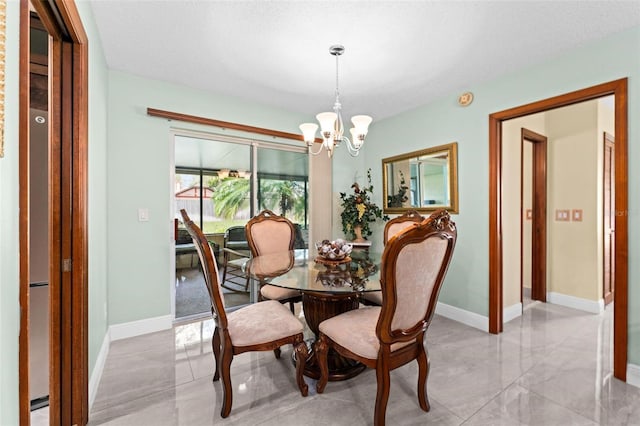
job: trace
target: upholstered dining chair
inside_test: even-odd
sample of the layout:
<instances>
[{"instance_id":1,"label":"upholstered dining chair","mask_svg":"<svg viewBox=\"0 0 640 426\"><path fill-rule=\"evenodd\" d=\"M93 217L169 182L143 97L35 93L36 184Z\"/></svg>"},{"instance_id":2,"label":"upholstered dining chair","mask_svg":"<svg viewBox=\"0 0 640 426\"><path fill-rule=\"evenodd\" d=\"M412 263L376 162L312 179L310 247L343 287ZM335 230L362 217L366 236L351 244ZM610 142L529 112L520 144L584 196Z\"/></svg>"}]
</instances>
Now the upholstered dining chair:
<instances>
[{"instance_id":1,"label":"upholstered dining chair","mask_svg":"<svg viewBox=\"0 0 640 426\"><path fill-rule=\"evenodd\" d=\"M414 210L407 210L405 213L388 221L385 225L383 236L383 244L386 245L388 240L394 235L415 223L419 223L423 221L424 217ZM382 306L382 293L378 291L374 292L365 292L361 293L361 302L365 305Z\"/></svg>"},{"instance_id":2,"label":"upholstered dining chair","mask_svg":"<svg viewBox=\"0 0 640 426\"><path fill-rule=\"evenodd\" d=\"M222 290L219 282L217 265L214 259L210 245L199 227L191 221L184 208L181 212L185 226L192 238L200 259L207 288L211 302L211 308L215 324L215 328L212 340L212 346L215 362L214 382L222 378L224 396L220 415L224 418L229 416L232 405L231 366L234 355L252 351L274 351L277 358L280 354L280 346L287 344L292 344L296 353L296 380L302 396L308 396L308 387L303 378L303 373L308 353L307 347L303 337L303 325L287 308L277 301L264 301L249 305L229 313L226 312Z\"/></svg>"},{"instance_id":3,"label":"upholstered dining chair","mask_svg":"<svg viewBox=\"0 0 640 426\"><path fill-rule=\"evenodd\" d=\"M366 307L346 312L324 321L319 326L319 338L315 348L317 361L322 375L317 383L317 393L323 393L328 380L327 354L330 347L345 357L356 360L368 367L376 369L377 389L375 404L374 425L379 426L385 425L385 417L390 388L390 371L415 359L418 364L418 400L421 408L428 412L430 408L427 392L427 381L429 370L429 360L424 340L425 333L431 322L440 290L452 256L457 237L456 227L445 210L436 217L432 217L391 237L385 246L380 267L380 282L383 294L382 307Z\"/></svg>"},{"instance_id":4,"label":"upholstered dining chair","mask_svg":"<svg viewBox=\"0 0 640 426\"><path fill-rule=\"evenodd\" d=\"M295 228L292 222L283 216L279 216L269 210L265 209L257 215L250 219L245 226L248 243L253 257L285 251L293 250L295 241ZM302 300L301 294L298 290L287 289L268 284L261 283L260 290L260 299L277 300L282 303L289 303L291 312L294 312L294 303Z\"/></svg>"},{"instance_id":5,"label":"upholstered dining chair","mask_svg":"<svg viewBox=\"0 0 640 426\"><path fill-rule=\"evenodd\" d=\"M386 245L389 239L394 235L415 223L419 223L426 219L415 210L406 210L405 213L386 222L384 229L383 240L383 244Z\"/></svg>"}]
</instances>

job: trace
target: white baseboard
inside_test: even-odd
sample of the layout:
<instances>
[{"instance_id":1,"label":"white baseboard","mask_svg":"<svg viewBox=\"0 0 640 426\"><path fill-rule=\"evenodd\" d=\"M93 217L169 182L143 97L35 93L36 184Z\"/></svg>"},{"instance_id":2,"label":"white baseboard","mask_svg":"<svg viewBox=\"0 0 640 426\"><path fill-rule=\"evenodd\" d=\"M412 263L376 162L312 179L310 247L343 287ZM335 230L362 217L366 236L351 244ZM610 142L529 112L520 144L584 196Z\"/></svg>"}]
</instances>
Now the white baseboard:
<instances>
[{"instance_id":1,"label":"white baseboard","mask_svg":"<svg viewBox=\"0 0 640 426\"><path fill-rule=\"evenodd\" d=\"M113 341L155 332L165 330L172 328L172 316L170 315L163 316L145 319L131 322L112 325L110 327L110 333L111 341Z\"/></svg>"},{"instance_id":2,"label":"white baseboard","mask_svg":"<svg viewBox=\"0 0 640 426\"><path fill-rule=\"evenodd\" d=\"M547 302L550 303L564 306L592 313L599 314L604 311L604 300L602 299L595 301L553 292L547 292Z\"/></svg>"},{"instance_id":3,"label":"white baseboard","mask_svg":"<svg viewBox=\"0 0 640 426\"><path fill-rule=\"evenodd\" d=\"M108 354L110 345L110 331L107 329L98 355L92 372L90 376L88 387L88 396L89 412L95 400L95 399Z\"/></svg>"},{"instance_id":4,"label":"white baseboard","mask_svg":"<svg viewBox=\"0 0 640 426\"><path fill-rule=\"evenodd\" d=\"M627 383L636 387L640 388L640 366L638 365L631 364L627 364Z\"/></svg>"},{"instance_id":5,"label":"white baseboard","mask_svg":"<svg viewBox=\"0 0 640 426\"><path fill-rule=\"evenodd\" d=\"M522 315L522 303L517 303L515 304L510 306L503 309L503 323L506 323Z\"/></svg>"},{"instance_id":6,"label":"white baseboard","mask_svg":"<svg viewBox=\"0 0 640 426\"><path fill-rule=\"evenodd\" d=\"M464 310L453 306L438 302L436 308L436 314L437 314L472 327L488 332L488 317L480 315L476 313Z\"/></svg>"}]
</instances>

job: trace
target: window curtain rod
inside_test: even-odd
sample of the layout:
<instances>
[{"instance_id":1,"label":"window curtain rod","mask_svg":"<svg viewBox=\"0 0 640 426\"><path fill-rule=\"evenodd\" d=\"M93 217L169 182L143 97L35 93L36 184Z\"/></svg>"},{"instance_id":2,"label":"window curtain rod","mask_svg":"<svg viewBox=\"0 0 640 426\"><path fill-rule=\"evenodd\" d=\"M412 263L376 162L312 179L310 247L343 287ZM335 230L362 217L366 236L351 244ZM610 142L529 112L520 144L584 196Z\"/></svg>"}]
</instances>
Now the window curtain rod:
<instances>
[{"instance_id":1,"label":"window curtain rod","mask_svg":"<svg viewBox=\"0 0 640 426\"><path fill-rule=\"evenodd\" d=\"M147 108L147 115L172 120L213 126L222 128L242 131L252 133L265 135L287 139L297 140L304 142L304 139L302 135L246 125L237 123L223 121L202 117L167 111L151 108ZM322 143L322 138L316 138L315 143Z\"/></svg>"}]
</instances>

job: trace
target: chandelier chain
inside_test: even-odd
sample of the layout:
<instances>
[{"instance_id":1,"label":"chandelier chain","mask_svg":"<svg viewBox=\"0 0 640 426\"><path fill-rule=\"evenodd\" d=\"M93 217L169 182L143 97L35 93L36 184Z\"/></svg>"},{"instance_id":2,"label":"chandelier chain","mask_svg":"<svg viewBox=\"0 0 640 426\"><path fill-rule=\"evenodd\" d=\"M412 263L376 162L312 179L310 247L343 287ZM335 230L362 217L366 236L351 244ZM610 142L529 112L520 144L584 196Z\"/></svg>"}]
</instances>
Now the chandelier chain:
<instances>
[{"instance_id":1,"label":"chandelier chain","mask_svg":"<svg viewBox=\"0 0 640 426\"><path fill-rule=\"evenodd\" d=\"M335 55L336 61L336 91L335 89L336 98L340 97L339 96L339 62L338 64L339 59L339 55Z\"/></svg>"}]
</instances>

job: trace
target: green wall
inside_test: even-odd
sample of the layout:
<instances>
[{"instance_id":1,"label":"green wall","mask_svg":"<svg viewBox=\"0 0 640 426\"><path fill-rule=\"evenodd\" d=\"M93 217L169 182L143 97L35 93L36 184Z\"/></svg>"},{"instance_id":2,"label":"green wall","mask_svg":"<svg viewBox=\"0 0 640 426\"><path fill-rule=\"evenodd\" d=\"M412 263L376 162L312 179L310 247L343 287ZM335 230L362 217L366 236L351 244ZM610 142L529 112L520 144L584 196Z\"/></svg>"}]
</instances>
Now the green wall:
<instances>
[{"instance_id":1,"label":"green wall","mask_svg":"<svg viewBox=\"0 0 640 426\"><path fill-rule=\"evenodd\" d=\"M106 309L107 299L107 219L108 211L106 199L107 179L107 99L108 76L106 63L92 11L87 2L78 2L77 6L89 41L89 69L88 170L88 246L89 326L89 375L93 372L99 352L108 329L108 321Z\"/></svg>"},{"instance_id":2,"label":"green wall","mask_svg":"<svg viewBox=\"0 0 640 426\"><path fill-rule=\"evenodd\" d=\"M268 128L299 134L298 125L309 117L190 88L152 80L117 71L109 71L108 144L107 160L108 202L108 287L109 325L169 315L171 311L170 300L170 249L173 227L171 183L169 179L171 166L170 126L188 129L205 129L204 127L147 116L146 111L148 107ZM149 208L150 218L149 222L138 222L137 212L140 207ZM231 134L227 130L207 128L209 132Z\"/></svg>"},{"instance_id":3,"label":"green wall","mask_svg":"<svg viewBox=\"0 0 640 426\"><path fill-rule=\"evenodd\" d=\"M6 37L5 46L6 50L5 69L5 110L4 129L5 157L0 159L0 424L18 424L18 357L19 319L19 281L18 224L18 121L19 5L18 1L8 1L6 13Z\"/></svg>"},{"instance_id":4,"label":"green wall","mask_svg":"<svg viewBox=\"0 0 640 426\"><path fill-rule=\"evenodd\" d=\"M459 237L454 257L440 298L442 302L482 315L488 315L488 122L489 114L550 97L625 77L629 79L629 200L629 363L640 364L640 196L637 184L640 180L640 168L633 166L640 161L640 90L640 26L570 51L552 60L480 85L464 87L446 97L411 111L372 124L363 152L365 167L372 167L374 184L379 187L382 181L381 158L455 141L458 141L458 158L460 214L453 217L459 228ZM459 107L456 102L458 94L468 90L474 92L474 102L466 108ZM347 156L338 156L333 168L343 169L352 164ZM382 201L381 192L376 192L377 202ZM379 237L373 244L382 244Z\"/></svg>"}]
</instances>

